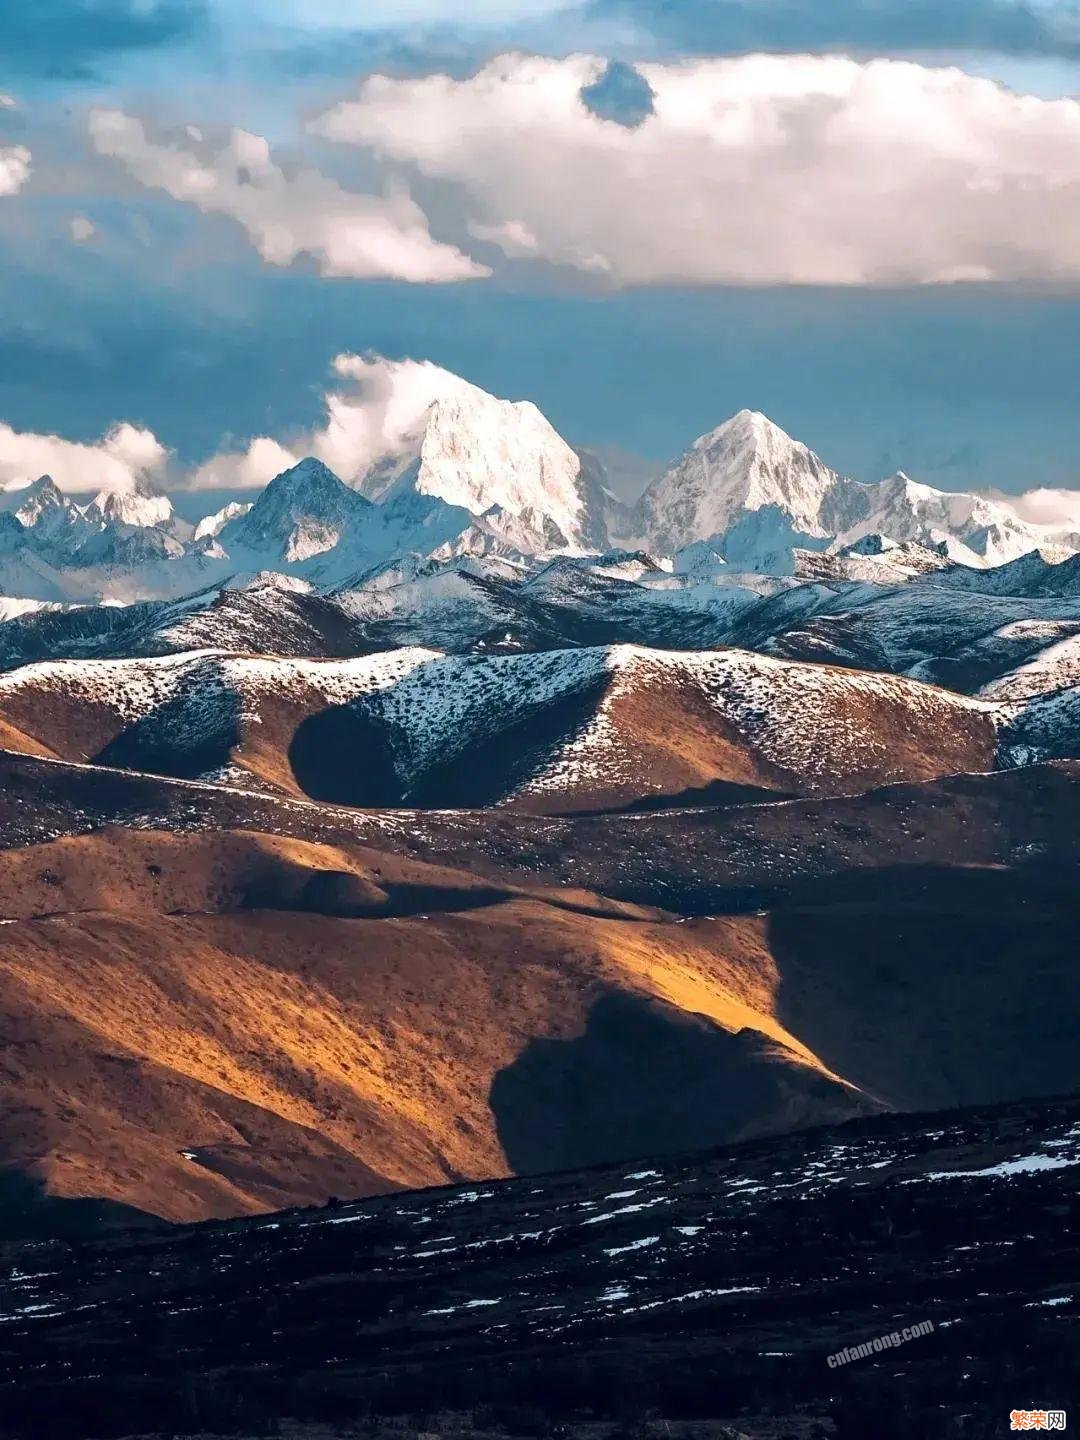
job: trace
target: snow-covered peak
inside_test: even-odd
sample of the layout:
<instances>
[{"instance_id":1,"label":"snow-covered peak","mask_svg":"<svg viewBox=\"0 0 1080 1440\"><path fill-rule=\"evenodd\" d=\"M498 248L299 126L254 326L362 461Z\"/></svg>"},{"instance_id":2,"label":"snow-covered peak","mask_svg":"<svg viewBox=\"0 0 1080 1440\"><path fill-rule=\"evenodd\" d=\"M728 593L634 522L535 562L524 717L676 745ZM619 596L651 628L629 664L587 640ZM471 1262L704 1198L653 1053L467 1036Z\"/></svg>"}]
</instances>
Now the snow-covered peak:
<instances>
[{"instance_id":1,"label":"snow-covered peak","mask_svg":"<svg viewBox=\"0 0 1080 1440\"><path fill-rule=\"evenodd\" d=\"M533 403L501 400L457 377L448 377L445 393L437 396L405 432L395 434L393 448L378 457L356 481L359 491L377 501L410 489L481 517L494 509L518 520L546 539L547 548L588 549L604 543L602 507L582 471L582 459L562 438Z\"/></svg>"},{"instance_id":2,"label":"snow-covered peak","mask_svg":"<svg viewBox=\"0 0 1080 1440\"><path fill-rule=\"evenodd\" d=\"M29 485L8 495L6 506L25 527L34 527L45 515L58 510L74 510L74 505L57 487L51 476L43 475Z\"/></svg>"},{"instance_id":3,"label":"snow-covered peak","mask_svg":"<svg viewBox=\"0 0 1080 1440\"><path fill-rule=\"evenodd\" d=\"M796 551L840 550L875 536L894 544L927 546L967 566L999 565L1052 539L1043 527L1027 524L1008 503L972 493L940 491L899 471L874 485L843 477L759 412L744 409L699 439L645 491L637 511L637 531L652 548L672 553L704 541L724 560L738 569L790 573Z\"/></svg>"},{"instance_id":4,"label":"snow-covered peak","mask_svg":"<svg viewBox=\"0 0 1080 1440\"><path fill-rule=\"evenodd\" d=\"M228 588L247 592L270 591L297 594L313 594L314 587L304 579L279 572L263 570L232 585Z\"/></svg>"},{"instance_id":5,"label":"snow-covered peak","mask_svg":"<svg viewBox=\"0 0 1080 1440\"><path fill-rule=\"evenodd\" d=\"M251 501L246 503L233 501L228 503L219 510L202 518L195 527L193 537L194 541L216 537L227 523L231 520L248 513L252 507Z\"/></svg>"},{"instance_id":6,"label":"snow-covered peak","mask_svg":"<svg viewBox=\"0 0 1080 1440\"><path fill-rule=\"evenodd\" d=\"M235 516L223 525L217 536L230 555L237 548L271 556L289 564L298 563L337 547L353 528L363 525L372 508L371 503L344 483L322 462L311 456L271 480L247 512Z\"/></svg>"},{"instance_id":7,"label":"snow-covered peak","mask_svg":"<svg viewBox=\"0 0 1080 1440\"><path fill-rule=\"evenodd\" d=\"M330 468L316 457L307 456L290 468L280 473L269 482L266 488L278 494L288 493L305 495L322 491L334 492L335 487L343 484Z\"/></svg>"},{"instance_id":8,"label":"snow-covered peak","mask_svg":"<svg viewBox=\"0 0 1080 1440\"><path fill-rule=\"evenodd\" d=\"M835 532L836 521L854 522L856 515L850 512L857 494L844 494L852 484L824 464L812 451L792 438L760 412L743 409L713 430L699 437L677 461L646 490L638 509L645 538L653 548L672 553L697 541L725 535L742 517L767 508L775 511L784 529L802 536L823 537Z\"/></svg>"},{"instance_id":9,"label":"snow-covered peak","mask_svg":"<svg viewBox=\"0 0 1080 1440\"><path fill-rule=\"evenodd\" d=\"M1025 523L1008 504L968 492L944 492L917 482L900 471L868 489L872 495L869 513L847 533L850 541L870 532L884 532L897 541L912 541L941 546L949 558L969 565L1001 564L1037 547L1040 538L1037 529Z\"/></svg>"},{"instance_id":10,"label":"snow-covered peak","mask_svg":"<svg viewBox=\"0 0 1080 1440\"><path fill-rule=\"evenodd\" d=\"M791 444L790 438L762 412L743 407L713 430L699 437L692 448L708 448L722 439L731 445L746 444Z\"/></svg>"},{"instance_id":11,"label":"snow-covered peak","mask_svg":"<svg viewBox=\"0 0 1080 1440\"><path fill-rule=\"evenodd\" d=\"M99 518L105 524L113 523L141 527L167 527L174 518L173 506L169 498L141 481L130 489L99 492L86 508L87 519Z\"/></svg>"},{"instance_id":12,"label":"snow-covered peak","mask_svg":"<svg viewBox=\"0 0 1080 1440\"><path fill-rule=\"evenodd\" d=\"M57 486L50 476L44 475L33 482L16 490L6 492L0 500L0 508L7 519L21 525L20 542L28 545L48 563L61 565L69 561L80 545L100 528L103 521L96 515L88 521L79 506ZM8 540L12 544L16 535L9 527Z\"/></svg>"}]
</instances>

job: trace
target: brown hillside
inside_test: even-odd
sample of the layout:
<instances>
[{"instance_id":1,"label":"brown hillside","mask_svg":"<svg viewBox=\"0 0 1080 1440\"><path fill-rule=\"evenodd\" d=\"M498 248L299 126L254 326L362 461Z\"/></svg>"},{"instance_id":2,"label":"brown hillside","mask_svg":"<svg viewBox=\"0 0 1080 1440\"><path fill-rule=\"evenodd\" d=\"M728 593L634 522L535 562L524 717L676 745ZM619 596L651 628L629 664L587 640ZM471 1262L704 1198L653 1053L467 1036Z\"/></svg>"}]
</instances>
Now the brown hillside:
<instances>
[{"instance_id":1,"label":"brown hillside","mask_svg":"<svg viewBox=\"0 0 1080 1440\"><path fill-rule=\"evenodd\" d=\"M0 749L34 756L50 758L55 756L55 752L36 739L20 730L6 720L0 718Z\"/></svg>"},{"instance_id":2,"label":"brown hillside","mask_svg":"<svg viewBox=\"0 0 1080 1440\"><path fill-rule=\"evenodd\" d=\"M581 663L582 683L531 698L512 689L512 672L464 671L458 683L488 696L458 727L438 716L440 671L436 665L411 675L402 687L409 695L388 724L380 719L376 702L362 701L313 713L297 730L288 756L302 792L319 801L359 806L404 805L434 809L506 806L542 815L637 808L644 802L742 801L751 796L852 794L891 780L920 781L960 771L988 771L996 765L997 735L991 710L933 687L891 677L864 676L820 666L789 666L734 651L664 657L660 652L609 653L609 667L592 672ZM445 744L430 746L428 734L445 726ZM521 656L515 662L551 661L551 656Z\"/></svg>"},{"instance_id":3,"label":"brown hillside","mask_svg":"<svg viewBox=\"0 0 1080 1440\"><path fill-rule=\"evenodd\" d=\"M43 1179L52 1194L101 1197L175 1219L242 1212L296 1202L690 1146L857 1113L874 1104L829 1073L771 1015L776 979L758 923L718 921L699 934L649 914L569 892L543 898L494 892L464 877L416 865L371 866L369 855L259 836L176 836L116 831L7 854L3 905L28 917L2 927L4 1111L0 1147L6 1166ZM380 918L347 918L298 910L226 909L272 895L281 904L390 911ZM589 1095L575 1101L572 1075L583 1064L590 1078Z\"/></svg>"},{"instance_id":4,"label":"brown hillside","mask_svg":"<svg viewBox=\"0 0 1080 1440\"><path fill-rule=\"evenodd\" d=\"M1008 870L887 871L840 876L763 914L687 920L578 891L490 881L349 843L328 844L243 832L174 834L116 829L5 852L0 876L0 1028L4 1038L0 1155L9 1174L31 1177L56 1196L92 1196L175 1219L238 1213L386 1189L538 1170L686 1148L843 1117L880 1106L941 1105L1068 1089L1080 1080L1068 1023L1078 999L1069 940L1077 917L1069 887Z\"/></svg>"},{"instance_id":5,"label":"brown hillside","mask_svg":"<svg viewBox=\"0 0 1080 1440\"><path fill-rule=\"evenodd\" d=\"M302 794L286 756L296 730L309 716L325 708L325 698L318 688L293 678L288 694L267 694L254 718L238 695L217 695L213 675L207 678L208 703L203 714L187 690L142 716L133 719L113 701L65 686L51 666L42 680L0 697L0 744L7 749L84 763L89 761L189 779L233 765L266 787L295 795ZM79 662L69 662L75 672Z\"/></svg>"},{"instance_id":6,"label":"brown hillside","mask_svg":"<svg viewBox=\"0 0 1080 1440\"><path fill-rule=\"evenodd\" d=\"M340 664L245 656L184 656L124 662L53 662L0 676L0 739L11 749L183 778L228 776L292 796L351 806L481 807L510 806L536 813L617 810L660 799L681 803L704 797L744 799L746 791L814 796L860 793L870 785L994 768L998 743L992 707L896 676L869 676L727 650L684 655L616 646L612 649L447 659L411 667L405 652Z\"/></svg>"}]
</instances>

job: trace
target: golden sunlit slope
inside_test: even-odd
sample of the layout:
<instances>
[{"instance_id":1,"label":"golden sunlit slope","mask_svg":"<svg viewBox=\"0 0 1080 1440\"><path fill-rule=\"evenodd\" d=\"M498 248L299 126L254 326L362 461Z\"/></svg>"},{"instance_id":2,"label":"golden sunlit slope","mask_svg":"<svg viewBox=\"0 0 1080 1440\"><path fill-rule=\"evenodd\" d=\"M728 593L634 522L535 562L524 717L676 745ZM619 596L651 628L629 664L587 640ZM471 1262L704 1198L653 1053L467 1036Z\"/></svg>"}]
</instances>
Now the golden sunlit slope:
<instances>
[{"instance_id":1,"label":"golden sunlit slope","mask_svg":"<svg viewBox=\"0 0 1080 1440\"><path fill-rule=\"evenodd\" d=\"M0 749L38 757L52 758L55 754L49 747L0 717Z\"/></svg>"},{"instance_id":2,"label":"golden sunlit slope","mask_svg":"<svg viewBox=\"0 0 1080 1440\"><path fill-rule=\"evenodd\" d=\"M549 1169L681 1149L830 1120L883 1106L928 1107L1069 1090L1080 1078L1068 1028L1078 1002L1070 942L1076 907L1056 882L1039 889L1026 871L951 868L842 874L767 914L688 919L572 889L490 881L371 848L233 831L180 834L116 828L5 852L0 860L0 1158L3 1181L22 1176L56 1197L88 1196L177 1220L240 1213L394 1188Z\"/></svg>"},{"instance_id":3,"label":"golden sunlit slope","mask_svg":"<svg viewBox=\"0 0 1080 1440\"><path fill-rule=\"evenodd\" d=\"M530 894L493 891L460 874L361 851L248 834L173 835L116 830L5 854L0 952L4 1108L0 1144L5 1166L40 1179L53 1195L101 1197L174 1219L229 1214L350 1194L692 1146L861 1112L874 1103L828 1072L772 1015L777 979L759 921L718 921L687 928L661 916L570 891ZM306 908L244 908L255 900Z\"/></svg>"}]
</instances>

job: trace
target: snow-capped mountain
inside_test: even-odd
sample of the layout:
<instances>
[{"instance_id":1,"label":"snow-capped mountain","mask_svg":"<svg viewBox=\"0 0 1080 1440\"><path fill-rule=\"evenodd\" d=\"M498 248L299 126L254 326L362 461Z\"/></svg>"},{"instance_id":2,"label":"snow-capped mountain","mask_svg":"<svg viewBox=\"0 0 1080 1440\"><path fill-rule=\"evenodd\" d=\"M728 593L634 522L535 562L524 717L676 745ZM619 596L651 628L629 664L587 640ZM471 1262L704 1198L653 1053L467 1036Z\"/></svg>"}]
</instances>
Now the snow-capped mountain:
<instances>
[{"instance_id":1,"label":"snow-capped mountain","mask_svg":"<svg viewBox=\"0 0 1080 1440\"><path fill-rule=\"evenodd\" d=\"M936 583L958 589L998 595L1080 597L1080 555L1061 547L1043 546L1003 565L986 569L974 569L955 564L951 565L936 578Z\"/></svg>"},{"instance_id":2,"label":"snow-capped mountain","mask_svg":"<svg viewBox=\"0 0 1080 1440\"><path fill-rule=\"evenodd\" d=\"M234 501L228 503L218 511L204 517L195 526L192 538L196 541L216 537L229 521L248 514L253 504Z\"/></svg>"},{"instance_id":3,"label":"snow-capped mountain","mask_svg":"<svg viewBox=\"0 0 1080 1440\"><path fill-rule=\"evenodd\" d=\"M943 492L915 482L901 472L871 485L844 477L758 412L744 410L698 440L648 487L638 505L634 522L646 545L663 554L708 541L725 563L746 570L792 573L795 551L839 550L865 537L880 536L883 542L914 542L943 549L948 558L973 566L1002 564L1047 542L1046 528L1025 523L1008 505L975 494ZM1055 536L1072 549L1080 547L1080 536Z\"/></svg>"},{"instance_id":4,"label":"snow-capped mountain","mask_svg":"<svg viewBox=\"0 0 1080 1440\"><path fill-rule=\"evenodd\" d=\"M447 394L435 400L408 434L396 440L355 482L360 492L376 502L390 499L404 490L435 498L478 517L494 511L519 521L541 538L548 549L596 549L605 545L604 502L599 489L597 470L572 449L533 403L501 400L454 376Z\"/></svg>"},{"instance_id":5,"label":"snow-capped mountain","mask_svg":"<svg viewBox=\"0 0 1080 1440\"><path fill-rule=\"evenodd\" d=\"M846 481L804 445L793 440L761 413L744 409L712 431L698 438L681 457L647 488L639 504L636 518L651 549L668 554L697 542L728 535L738 523L765 511L769 528L779 540L830 538L858 521ZM759 544L768 538L759 533Z\"/></svg>"},{"instance_id":6,"label":"snow-capped mountain","mask_svg":"<svg viewBox=\"0 0 1080 1440\"><path fill-rule=\"evenodd\" d=\"M192 527L177 516L169 498L144 482L78 504L47 477L0 497L1 535L0 594L50 602L171 598L267 570L288 573L325 590L339 589L378 569L464 560L529 567L555 556L602 556L614 535L620 545L664 558L669 588L736 586L762 593L750 577L904 585L923 572L961 573L957 585L979 586L963 576L1040 550L1047 559L1080 552L1080 536L1024 521L1008 503L973 494L942 492L899 473L872 485L846 478L760 413L745 409L695 441L629 509L607 489L602 461L568 446L532 403L502 401L444 371L437 392L412 399L405 418L364 439L362 460L342 442L342 477L315 455L278 474L251 502L236 499ZM320 456L334 447L326 437L312 437ZM993 585L1019 583L1009 575Z\"/></svg>"},{"instance_id":7,"label":"snow-capped mountain","mask_svg":"<svg viewBox=\"0 0 1080 1440\"><path fill-rule=\"evenodd\" d=\"M115 567L133 570L160 562L182 559L187 552L184 544L160 527L113 520L91 535L80 545L75 558L80 567Z\"/></svg>"},{"instance_id":8,"label":"snow-capped mountain","mask_svg":"<svg viewBox=\"0 0 1080 1440\"><path fill-rule=\"evenodd\" d=\"M10 512L26 528L35 528L40 535L51 534L70 523L70 517L79 513L76 506L64 496L50 476L45 475L9 497Z\"/></svg>"},{"instance_id":9,"label":"snow-capped mountain","mask_svg":"<svg viewBox=\"0 0 1080 1440\"><path fill-rule=\"evenodd\" d=\"M869 490L870 514L847 530L846 540L877 532L897 541L916 541L942 544L949 558L968 564L1000 564L1032 550L1045 538L1042 531L1023 522L1009 507L975 494L945 492L914 482L901 471L873 486L859 488Z\"/></svg>"},{"instance_id":10,"label":"snow-capped mountain","mask_svg":"<svg viewBox=\"0 0 1080 1440\"><path fill-rule=\"evenodd\" d=\"M97 599L109 594L124 600L168 592L171 588L192 589L192 577L174 564L191 558L201 564L184 538L191 528L176 517L169 497L143 484L129 490L99 492L87 505L79 505L45 474L26 487L3 494L0 508L5 524L7 562L0 569L0 589L26 597L53 600Z\"/></svg>"},{"instance_id":11,"label":"snow-capped mountain","mask_svg":"<svg viewBox=\"0 0 1080 1440\"><path fill-rule=\"evenodd\" d=\"M272 564L296 565L348 543L357 544L373 510L371 502L345 484L317 459L309 458L271 480L248 511L235 515L221 526L215 537L227 554L248 552L265 557Z\"/></svg>"},{"instance_id":12,"label":"snow-capped mountain","mask_svg":"<svg viewBox=\"0 0 1080 1440\"><path fill-rule=\"evenodd\" d=\"M858 540L829 551L795 549L793 553L795 575L803 579L830 581L863 581L878 585L902 585L920 576L938 576L953 567L973 576L991 572L954 565L950 559L946 542L931 546L917 541L897 542L874 531Z\"/></svg>"},{"instance_id":13,"label":"snow-capped mountain","mask_svg":"<svg viewBox=\"0 0 1080 1440\"><path fill-rule=\"evenodd\" d=\"M115 523L146 528L168 528L174 521L174 509L168 497L143 482L128 490L101 491L83 511L88 520L99 520L103 524Z\"/></svg>"},{"instance_id":14,"label":"snow-capped mountain","mask_svg":"<svg viewBox=\"0 0 1080 1440\"><path fill-rule=\"evenodd\" d=\"M72 556L81 544L96 531L100 523L96 518L88 519L81 508L58 488L50 476L44 475L26 487L6 493L3 497L3 513L16 519L23 528L22 537L24 543L55 562L61 563Z\"/></svg>"},{"instance_id":15,"label":"snow-capped mountain","mask_svg":"<svg viewBox=\"0 0 1080 1440\"><path fill-rule=\"evenodd\" d=\"M525 558L567 547L564 533L542 508L506 508L494 502L479 511L426 490L423 462L398 476L376 504L342 481L321 461L310 457L272 480L252 506L241 509L218 526L218 515L198 527L201 544L212 540L220 549L221 558L235 570L267 568L291 570L324 585L341 585L348 577L411 554L441 563L459 556ZM479 506L486 500L482 486L461 497ZM451 444L446 434L439 432L440 443Z\"/></svg>"}]
</instances>

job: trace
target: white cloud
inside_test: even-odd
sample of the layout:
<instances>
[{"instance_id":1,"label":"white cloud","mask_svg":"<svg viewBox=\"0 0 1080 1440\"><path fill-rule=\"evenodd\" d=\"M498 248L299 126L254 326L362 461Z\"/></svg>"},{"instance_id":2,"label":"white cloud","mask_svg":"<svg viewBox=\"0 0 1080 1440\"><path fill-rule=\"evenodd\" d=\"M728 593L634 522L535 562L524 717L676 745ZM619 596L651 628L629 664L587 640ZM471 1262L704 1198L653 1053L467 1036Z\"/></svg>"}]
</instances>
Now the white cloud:
<instances>
[{"instance_id":1,"label":"white cloud","mask_svg":"<svg viewBox=\"0 0 1080 1440\"><path fill-rule=\"evenodd\" d=\"M31 172L31 151L24 146L16 145L8 147L0 147L0 197L11 196L17 193L27 181Z\"/></svg>"},{"instance_id":2,"label":"white cloud","mask_svg":"<svg viewBox=\"0 0 1080 1440\"><path fill-rule=\"evenodd\" d=\"M533 232L519 220L507 220L497 224L486 225L478 221L468 222L469 233L475 238L495 245L511 258L523 258L537 255L540 250L540 244Z\"/></svg>"},{"instance_id":3,"label":"white cloud","mask_svg":"<svg viewBox=\"0 0 1080 1440\"><path fill-rule=\"evenodd\" d=\"M169 454L151 431L128 424L116 424L98 444L81 444L57 437L16 431L0 422L0 488L22 486L49 472L61 489L78 492L102 489L129 490L142 478L160 483L168 479L185 489L256 490L309 454L317 456L347 482L354 481L380 462L390 462L406 450L436 399L464 396L475 390L466 380L428 361L393 361L377 356L343 353L336 356L331 365L337 383L324 395L325 419L321 425L283 438L255 437L241 450L221 451L185 474L168 473Z\"/></svg>"},{"instance_id":4,"label":"white cloud","mask_svg":"<svg viewBox=\"0 0 1080 1440\"><path fill-rule=\"evenodd\" d=\"M223 452L202 463L187 480L188 489L235 489L260 488L277 475L297 463L302 454L286 448L277 441L267 437L257 437L241 452Z\"/></svg>"},{"instance_id":5,"label":"white cloud","mask_svg":"<svg viewBox=\"0 0 1080 1440\"><path fill-rule=\"evenodd\" d=\"M223 453L203 463L190 478L191 488L257 488L307 455L316 455L347 483L355 480L377 464L402 452L419 429L431 405L438 399L469 393L473 387L464 379L428 361L392 361L379 356L342 353L335 357L331 367L343 386L325 393L326 423L289 439L288 446L268 437L255 438L243 452Z\"/></svg>"},{"instance_id":6,"label":"white cloud","mask_svg":"<svg viewBox=\"0 0 1080 1440\"><path fill-rule=\"evenodd\" d=\"M5 109L13 110L18 108L18 104L14 97L6 93L0 92L0 110Z\"/></svg>"},{"instance_id":7,"label":"white cloud","mask_svg":"<svg viewBox=\"0 0 1080 1440\"><path fill-rule=\"evenodd\" d=\"M887 60L860 62L840 56L758 55L636 67L654 92L653 113L633 128L595 116L581 97L581 88L600 78L605 62L581 55L563 60L512 54L492 61L471 78L370 76L355 99L338 104L311 124L320 136L372 148L383 157L459 187L472 232L512 256L526 254L580 269L607 270L616 283L797 284L855 285L1080 278L1080 102L1023 96L961 71Z\"/></svg>"},{"instance_id":8,"label":"white cloud","mask_svg":"<svg viewBox=\"0 0 1080 1440\"><path fill-rule=\"evenodd\" d=\"M347 387L326 393L327 423L308 437L309 453L314 453L345 480L353 481L382 459L399 453L419 430L427 413L435 400L468 394L473 387L460 377L428 361L392 361L379 356L343 353L335 357L332 369Z\"/></svg>"},{"instance_id":9,"label":"white cloud","mask_svg":"<svg viewBox=\"0 0 1080 1440\"><path fill-rule=\"evenodd\" d=\"M1052 529L1080 530L1080 490L1072 490L1052 488L1038 488L1016 496L1004 496L998 497L1013 508L1021 519L1029 523L1048 527Z\"/></svg>"},{"instance_id":10,"label":"white cloud","mask_svg":"<svg viewBox=\"0 0 1080 1440\"><path fill-rule=\"evenodd\" d=\"M83 243L91 239L96 233L96 228L91 220L85 216L77 215L70 218L68 225L69 232L73 241L77 243Z\"/></svg>"},{"instance_id":11,"label":"white cloud","mask_svg":"<svg viewBox=\"0 0 1080 1440\"><path fill-rule=\"evenodd\" d=\"M17 487L31 482L43 474L50 474L61 489L76 492L104 489L124 491L132 488L142 479L160 479L164 473L168 453L151 431L125 423L117 424L96 444L72 442L57 436L18 431L0 422L0 487Z\"/></svg>"},{"instance_id":12,"label":"white cloud","mask_svg":"<svg viewBox=\"0 0 1080 1440\"><path fill-rule=\"evenodd\" d=\"M162 189L176 199L238 220L265 261L285 267L304 254L313 256L321 274L330 277L385 278L421 283L443 283L485 276L488 270L451 245L432 238L425 214L400 187L381 197L352 193L313 168L287 175L273 160L265 138L236 128L220 149L200 155L196 150L150 140L141 121L118 110L92 110L88 126L97 152L118 159L141 184ZM198 132L188 128L188 140L198 145Z\"/></svg>"}]
</instances>

